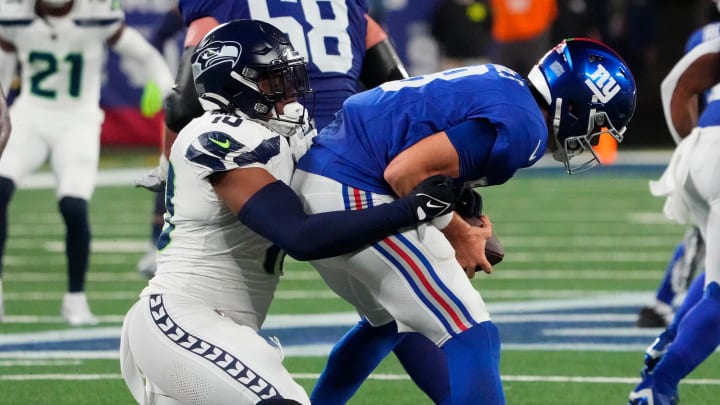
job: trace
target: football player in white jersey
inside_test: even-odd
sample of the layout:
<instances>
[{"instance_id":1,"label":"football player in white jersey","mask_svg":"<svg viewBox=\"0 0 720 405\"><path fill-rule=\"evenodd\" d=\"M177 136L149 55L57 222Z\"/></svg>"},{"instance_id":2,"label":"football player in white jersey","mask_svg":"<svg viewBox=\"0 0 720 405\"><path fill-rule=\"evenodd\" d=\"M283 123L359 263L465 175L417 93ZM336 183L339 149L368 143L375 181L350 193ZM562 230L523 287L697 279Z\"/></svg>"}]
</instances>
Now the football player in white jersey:
<instances>
[{"instance_id":1,"label":"football player in white jersey","mask_svg":"<svg viewBox=\"0 0 720 405\"><path fill-rule=\"evenodd\" d=\"M105 46L109 46L123 57L127 57L144 67L151 88L159 89L163 96L172 89L173 78L163 58L135 29L125 26L123 12L116 1L64 0L0 0L0 82L7 87L18 61L21 69L21 92L10 108L15 134L8 142L6 152L0 162L0 258L3 254L7 233L7 207L18 182L48 160L57 181L56 193L60 210L66 225L66 251L68 266L68 293L64 295L61 313L70 325L95 324L97 320L90 311L84 292L90 245L90 227L88 221L88 204L94 189L99 153L100 131L104 116L99 104ZM159 99L155 111L162 107Z\"/></svg>"},{"instance_id":2,"label":"football player in white jersey","mask_svg":"<svg viewBox=\"0 0 720 405\"><path fill-rule=\"evenodd\" d=\"M457 195L446 176L430 176L405 197L361 211L339 211L307 216L299 199L288 185L297 159L305 152L315 132L305 108L300 102L311 92L305 61L279 29L262 21L235 20L211 30L192 53L191 65L196 88L205 113L182 128L171 149L166 189L165 226L158 242L158 270L126 316L121 337L121 371L136 401L147 404L212 403L256 404L310 404L308 396L282 365L282 352L257 333L265 318L279 280L283 251L299 260L333 256L367 246L403 228L408 228L451 211Z\"/></svg>"}]
</instances>

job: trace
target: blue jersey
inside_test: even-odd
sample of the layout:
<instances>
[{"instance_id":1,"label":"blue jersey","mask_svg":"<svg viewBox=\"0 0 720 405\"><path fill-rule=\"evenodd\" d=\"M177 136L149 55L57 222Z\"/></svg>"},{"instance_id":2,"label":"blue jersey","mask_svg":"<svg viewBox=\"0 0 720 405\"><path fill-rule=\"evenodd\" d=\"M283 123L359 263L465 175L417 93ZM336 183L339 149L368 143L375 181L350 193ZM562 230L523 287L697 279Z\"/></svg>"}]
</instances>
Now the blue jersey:
<instances>
[{"instance_id":1,"label":"blue jersey","mask_svg":"<svg viewBox=\"0 0 720 405\"><path fill-rule=\"evenodd\" d=\"M315 122L319 129L328 124L345 99L358 91L358 83L365 52L365 42L367 31L367 22L365 18L367 11L366 0L344 0L318 1L298 0L294 1L272 0L233 1L221 0L179 0L179 8L186 24L202 17L212 17L222 23L235 19L252 19L264 21L274 25L286 34L296 50L308 61L308 72L312 88L316 91L315 101L311 99L307 107L314 111Z\"/></svg>"},{"instance_id":2,"label":"blue jersey","mask_svg":"<svg viewBox=\"0 0 720 405\"><path fill-rule=\"evenodd\" d=\"M481 185L494 185L503 183L513 176L517 169L534 164L544 153L547 141L547 128L544 118L525 81L519 74L503 66L489 64L466 67L387 83L348 98L332 123L320 132L309 151L298 163L298 169L319 174L360 189L377 193L392 194L392 189L384 180L383 174L386 167L397 155L424 138L472 119L484 122L483 130L460 142L465 150L457 150L461 160L461 179ZM466 158L473 147L490 149L481 159Z\"/></svg>"},{"instance_id":3,"label":"blue jersey","mask_svg":"<svg viewBox=\"0 0 720 405\"><path fill-rule=\"evenodd\" d=\"M704 93L704 97L701 101L702 112L699 117L697 125L699 127L715 126L720 125L720 85L717 85ZM686 53L702 43L707 41L716 39L720 37L720 22L715 22L706 25L694 31L686 43L685 48Z\"/></svg>"}]
</instances>

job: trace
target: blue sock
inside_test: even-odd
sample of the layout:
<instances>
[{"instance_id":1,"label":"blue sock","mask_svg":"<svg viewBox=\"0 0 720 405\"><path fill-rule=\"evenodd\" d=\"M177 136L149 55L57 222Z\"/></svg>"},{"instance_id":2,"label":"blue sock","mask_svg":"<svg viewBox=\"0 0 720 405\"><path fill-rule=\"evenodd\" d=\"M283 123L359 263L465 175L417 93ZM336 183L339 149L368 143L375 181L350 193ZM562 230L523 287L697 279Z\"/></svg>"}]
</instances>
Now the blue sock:
<instances>
[{"instance_id":1,"label":"blue sock","mask_svg":"<svg viewBox=\"0 0 720 405\"><path fill-rule=\"evenodd\" d=\"M679 259L680 261L684 255L685 248L683 242L680 242L676 247L672 257L666 268L665 275L656 293L656 299L671 306L672 306L675 295L675 293L672 287L672 269Z\"/></svg>"},{"instance_id":2,"label":"blue sock","mask_svg":"<svg viewBox=\"0 0 720 405\"><path fill-rule=\"evenodd\" d=\"M451 388L453 404L463 405L467 404L486 405L506 404L499 372L500 358L500 339L497 327L490 321L486 321L469 329L447 341L442 347L447 356L449 379Z\"/></svg>"},{"instance_id":3,"label":"blue sock","mask_svg":"<svg viewBox=\"0 0 720 405\"><path fill-rule=\"evenodd\" d=\"M693 280L693 281L682 303L675 313L672 323L668 326L667 330L673 337L677 335L678 326L687 313L696 305L703 296L705 280L705 271Z\"/></svg>"},{"instance_id":4,"label":"blue sock","mask_svg":"<svg viewBox=\"0 0 720 405\"><path fill-rule=\"evenodd\" d=\"M450 398L450 389L446 357L444 352L427 338L419 333L407 333L403 339L393 350L395 354L408 374L419 388L426 393L435 404L445 404Z\"/></svg>"},{"instance_id":5,"label":"blue sock","mask_svg":"<svg viewBox=\"0 0 720 405\"><path fill-rule=\"evenodd\" d=\"M720 342L720 284L712 282L706 287L702 299L687 314L679 324L677 337L655 369L654 374L654 386L656 391L663 394L673 394L677 389L679 382L714 352Z\"/></svg>"},{"instance_id":6,"label":"blue sock","mask_svg":"<svg viewBox=\"0 0 720 405\"><path fill-rule=\"evenodd\" d=\"M378 327L372 327L366 319L362 319L336 343L330 354L325 368L321 374L310 398L313 405L334 405L346 403L357 390L361 384L403 337L398 333L395 322Z\"/></svg>"}]
</instances>

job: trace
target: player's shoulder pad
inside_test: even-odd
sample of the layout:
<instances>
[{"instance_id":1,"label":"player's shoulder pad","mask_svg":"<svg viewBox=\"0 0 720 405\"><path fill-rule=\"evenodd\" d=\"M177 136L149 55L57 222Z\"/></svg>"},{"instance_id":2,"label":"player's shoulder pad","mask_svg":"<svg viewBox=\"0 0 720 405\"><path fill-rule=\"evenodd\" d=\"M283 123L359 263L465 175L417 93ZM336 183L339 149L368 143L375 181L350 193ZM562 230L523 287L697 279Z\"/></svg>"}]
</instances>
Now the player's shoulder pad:
<instances>
[{"instance_id":1,"label":"player's shoulder pad","mask_svg":"<svg viewBox=\"0 0 720 405\"><path fill-rule=\"evenodd\" d=\"M36 16L34 11L35 5L35 0L0 0L0 27L7 27L30 25Z\"/></svg>"},{"instance_id":2,"label":"player's shoulder pad","mask_svg":"<svg viewBox=\"0 0 720 405\"><path fill-rule=\"evenodd\" d=\"M76 3L72 12L72 18L76 25L81 26L107 26L124 21L125 15L119 0L75 0Z\"/></svg>"}]
</instances>

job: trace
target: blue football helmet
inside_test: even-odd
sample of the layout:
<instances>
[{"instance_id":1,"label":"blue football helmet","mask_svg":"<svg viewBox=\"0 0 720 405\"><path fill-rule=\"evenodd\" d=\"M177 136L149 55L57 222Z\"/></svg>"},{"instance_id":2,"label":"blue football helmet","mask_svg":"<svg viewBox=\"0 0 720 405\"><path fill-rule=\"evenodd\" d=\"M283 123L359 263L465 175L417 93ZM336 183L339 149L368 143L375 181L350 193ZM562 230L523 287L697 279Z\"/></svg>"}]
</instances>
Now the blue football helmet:
<instances>
[{"instance_id":1,"label":"blue football helmet","mask_svg":"<svg viewBox=\"0 0 720 405\"><path fill-rule=\"evenodd\" d=\"M240 111L251 118L266 120L270 119L285 120L281 117L282 113L275 111L275 103L282 100L300 99L304 101L306 95L312 93L304 59L295 49L283 33L272 25L264 22L251 20L233 20L211 30L196 47L191 59L194 82L201 104L206 111L219 110L236 115ZM308 116L300 114L299 122L293 122L301 125Z\"/></svg>"},{"instance_id":2,"label":"blue football helmet","mask_svg":"<svg viewBox=\"0 0 720 405\"><path fill-rule=\"evenodd\" d=\"M636 105L636 86L635 81L627 65L617 53L602 43L584 38L565 39L544 55L529 73L528 79L547 104L552 124L552 130L557 147L553 155L556 160L563 162L569 174L579 173L601 164L592 146L597 144L601 134L608 133L621 143L626 128L634 113Z\"/></svg>"}]
</instances>

